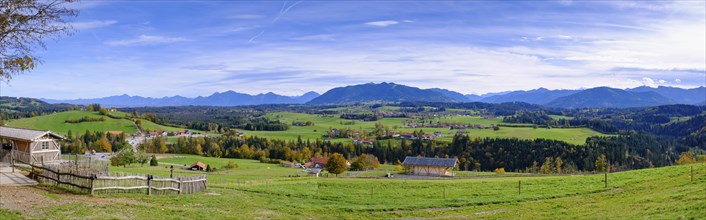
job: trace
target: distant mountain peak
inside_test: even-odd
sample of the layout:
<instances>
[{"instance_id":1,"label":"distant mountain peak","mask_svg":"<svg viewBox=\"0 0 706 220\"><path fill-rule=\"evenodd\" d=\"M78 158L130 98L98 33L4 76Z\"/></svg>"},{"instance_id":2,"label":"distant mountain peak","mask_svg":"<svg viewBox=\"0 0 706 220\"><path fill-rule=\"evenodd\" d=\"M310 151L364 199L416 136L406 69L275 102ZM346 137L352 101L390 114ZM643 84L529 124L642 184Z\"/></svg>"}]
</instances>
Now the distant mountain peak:
<instances>
[{"instance_id":1,"label":"distant mountain peak","mask_svg":"<svg viewBox=\"0 0 706 220\"><path fill-rule=\"evenodd\" d=\"M441 102L454 102L457 101L436 91L430 90L424 90L419 88L384 82L379 84L369 83L335 88L330 90L307 103L310 104L333 104L358 103L378 101L391 102L420 101Z\"/></svg>"}]
</instances>

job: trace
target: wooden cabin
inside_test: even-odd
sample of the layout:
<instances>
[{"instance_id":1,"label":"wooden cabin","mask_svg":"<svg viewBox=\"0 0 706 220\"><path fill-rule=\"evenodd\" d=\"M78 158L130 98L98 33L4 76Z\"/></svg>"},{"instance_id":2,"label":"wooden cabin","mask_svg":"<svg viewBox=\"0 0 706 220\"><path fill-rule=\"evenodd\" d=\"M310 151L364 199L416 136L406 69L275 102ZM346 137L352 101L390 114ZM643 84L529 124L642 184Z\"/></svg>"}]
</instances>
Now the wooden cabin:
<instances>
[{"instance_id":1,"label":"wooden cabin","mask_svg":"<svg viewBox=\"0 0 706 220\"><path fill-rule=\"evenodd\" d=\"M196 162L191 165L189 169L192 170L201 171L205 171L207 167L205 164L199 161Z\"/></svg>"},{"instance_id":2,"label":"wooden cabin","mask_svg":"<svg viewBox=\"0 0 706 220\"><path fill-rule=\"evenodd\" d=\"M457 165L457 158L439 158L417 157L413 157L407 156L402 164L405 166L409 166L412 168L408 170L408 174L416 175L433 176L454 176L453 168Z\"/></svg>"},{"instance_id":3,"label":"wooden cabin","mask_svg":"<svg viewBox=\"0 0 706 220\"><path fill-rule=\"evenodd\" d=\"M3 139L9 142L11 146L11 153L12 157L15 161L34 164L49 163L56 163L61 161L61 154L59 140L66 139L62 136L50 131L44 131L7 127L0 126L0 139Z\"/></svg>"}]
</instances>

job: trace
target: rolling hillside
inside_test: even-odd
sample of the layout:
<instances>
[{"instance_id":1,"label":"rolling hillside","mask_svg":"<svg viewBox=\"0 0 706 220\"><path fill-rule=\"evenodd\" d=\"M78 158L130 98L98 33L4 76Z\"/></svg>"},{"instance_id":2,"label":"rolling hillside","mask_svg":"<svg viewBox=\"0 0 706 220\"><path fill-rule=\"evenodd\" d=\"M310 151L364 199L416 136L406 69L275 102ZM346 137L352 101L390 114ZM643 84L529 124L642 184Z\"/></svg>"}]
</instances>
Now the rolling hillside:
<instances>
[{"instance_id":1,"label":"rolling hillside","mask_svg":"<svg viewBox=\"0 0 706 220\"><path fill-rule=\"evenodd\" d=\"M20 119L7 122L7 126L40 130L49 130L63 134L67 134L70 129L74 133L78 132L82 133L86 131L122 131L129 134L131 133L135 133L137 130L132 121L125 119L116 119L105 116L101 116L98 112L76 111L69 111L65 112L61 112L48 115ZM159 125L143 119L143 128L147 130L162 130L173 131L180 130L177 128ZM95 118L100 117L104 117L105 121L73 123L66 123L66 119L79 119L83 117L90 117ZM117 113L121 115L125 113Z\"/></svg>"}]
</instances>

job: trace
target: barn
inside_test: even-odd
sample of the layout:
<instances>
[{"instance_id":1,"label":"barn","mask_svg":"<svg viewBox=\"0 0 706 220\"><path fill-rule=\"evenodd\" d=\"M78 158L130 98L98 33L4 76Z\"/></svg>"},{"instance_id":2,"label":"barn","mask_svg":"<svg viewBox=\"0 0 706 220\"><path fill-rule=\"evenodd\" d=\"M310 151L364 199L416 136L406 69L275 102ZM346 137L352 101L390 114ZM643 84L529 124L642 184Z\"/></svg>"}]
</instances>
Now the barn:
<instances>
[{"instance_id":1,"label":"barn","mask_svg":"<svg viewBox=\"0 0 706 220\"><path fill-rule=\"evenodd\" d=\"M10 146L12 158L16 161L33 164L46 163L55 163L61 161L61 154L59 140L66 139L62 136L50 131L45 131L26 129L8 127L0 126L0 139L4 139L3 143L8 143Z\"/></svg>"},{"instance_id":2,"label":"barn","mask_svg":"<svg viewBox=\"0 0 706 220\"><path fill-rule=\"evenodd\" d=\"M457 165L457 158L439 158L417 157L413 157L409 156L404 159L403 166L409 166L408 174L416 175L433 176L454 176L453 168Z\"/></svg>"}]
</instances>

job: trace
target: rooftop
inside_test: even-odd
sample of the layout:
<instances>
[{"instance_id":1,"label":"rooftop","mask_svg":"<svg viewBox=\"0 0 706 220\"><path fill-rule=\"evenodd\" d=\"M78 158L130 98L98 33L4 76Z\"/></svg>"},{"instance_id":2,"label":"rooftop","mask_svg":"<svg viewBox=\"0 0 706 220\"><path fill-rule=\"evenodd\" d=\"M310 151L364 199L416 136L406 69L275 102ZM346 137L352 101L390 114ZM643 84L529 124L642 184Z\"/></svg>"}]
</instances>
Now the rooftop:
<instances>
[{"instance_id":1,"label":"rooftop","mask_svg":"<svg viewBox=\"0 0 706 220\"><path fill-rule=\"evenodd\" d=\"M455 167L457 162L457 158L437 158L419 157L415 157L407 156L402 164L407 165L428 166L449 167Z\"/></svg>"},{"instance_id":2,"label":"rooftop","mask_svg":"<svg viewBox=\"0 0 706 220\"><path fill-rule=\"evenodd\" d=\"M0 126L0 138L7 138L12 139L29 141L33 141L39 138L48 134L56 138L61 139L66 139L60 135L50 131L44 131L28 129L8 127Z\"/></svg>"}]
</instances>

